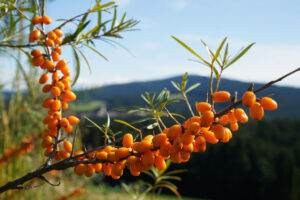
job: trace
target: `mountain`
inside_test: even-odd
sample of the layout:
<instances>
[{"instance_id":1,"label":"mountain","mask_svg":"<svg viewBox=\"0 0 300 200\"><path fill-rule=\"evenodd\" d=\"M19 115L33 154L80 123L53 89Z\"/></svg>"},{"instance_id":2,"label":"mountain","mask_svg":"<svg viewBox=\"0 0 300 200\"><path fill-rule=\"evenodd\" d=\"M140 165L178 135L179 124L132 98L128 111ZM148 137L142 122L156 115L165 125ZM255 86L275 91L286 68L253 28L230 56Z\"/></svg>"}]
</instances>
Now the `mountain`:
<instances>
[{"instance_id":1,"label":"mountain","mask_svg":"<svg viewBox=\"0 0 300 200\"><path fill-rule=\"evenodd\" d=\"M146 104L139 96L145 92L159 92L163 89L166 88L172 92L176 92L176 90L171 83L171 81L180 83L182 78L183 77L178 76L161 80L157 80L144 82L135 82L124 84L115 84L83 91L77 91L78 95L78 104L83 103L85 104L91 101L104 101L108 110L118 107L129 106L141 106ZM279 106L277 110L272 112L266 112L266 117L271 118L277 118L300 119L300 88L286 87L274 85L257 94L258 98L264 96L271 94L274 94L273 98L277 101ZM201 76L191 75L188 78L188 86L197 83L201 84L199 87L188 93L188 97L193 107L193 102L198 101L205 101L206 96L209 86L209 78ZM248 89L250 82L243 82L223 78L221 82L219 90L226 90L233 94L236 90L238 93L238 99L240 99L243 93ZM170 106L173 112L177 112L183 114L187 111L187 107L183 103ZM254 89L258 89L264 85L263 83L255 83ZM222 108L227 104L217 104L217 108Z\"/></svg>"}]
</instances>

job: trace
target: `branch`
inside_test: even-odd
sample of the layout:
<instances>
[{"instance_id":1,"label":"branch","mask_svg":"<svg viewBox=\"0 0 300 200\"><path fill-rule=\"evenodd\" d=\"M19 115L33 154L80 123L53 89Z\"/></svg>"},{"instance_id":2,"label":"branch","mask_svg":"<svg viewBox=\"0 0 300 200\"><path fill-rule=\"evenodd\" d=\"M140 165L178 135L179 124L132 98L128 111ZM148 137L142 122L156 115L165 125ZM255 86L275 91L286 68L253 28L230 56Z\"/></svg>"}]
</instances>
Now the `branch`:
<instances>
[{"instance_id":1,"label":"branch","mask_svg":"<svg viewBox=\"0 0 300 200\"><path fill-rule=\"evenodd\" d=\"M299 71L300 71L300 67L296 69L275 80L269 82L260 88L252 92L256 93L255 94L271 86L276 83L293 74ZM236 107L242 103L242 100L240 100L236 102L232 104L231 104L227 107L221 111L216 114L215 117L218 117L223 115L230 111L231 109ZM251 83L249 88L253 87L253 86Z\"/></svg>"}]
</instances>

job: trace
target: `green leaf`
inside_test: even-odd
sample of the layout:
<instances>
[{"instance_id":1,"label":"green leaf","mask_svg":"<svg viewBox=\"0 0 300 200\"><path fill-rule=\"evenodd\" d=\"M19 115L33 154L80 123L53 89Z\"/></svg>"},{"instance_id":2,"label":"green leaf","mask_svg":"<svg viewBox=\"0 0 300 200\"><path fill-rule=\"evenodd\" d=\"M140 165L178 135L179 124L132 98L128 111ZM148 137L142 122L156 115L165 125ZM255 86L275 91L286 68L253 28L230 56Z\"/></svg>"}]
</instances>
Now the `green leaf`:
<instances>
[{"instance_id":1,"label":"green leaf","mask_svg":"<svg viewBox=\"0 0 300 200\"><path fill-rule=\"evenodd\" d=\"M76 65L76 74L74 78L74 80L72 84L72 86L74 86L78 79L80 74L80 60L78 55L75 49L73 47L73 52Z\"/></svg>"},{"instance_id":2,"label":"green leaf","mask_svg":"<svg viewBox=\"0 0 300 200\"><path fill-rule=\"evenodd\" d=\"M217 60L217 59L219 55L221 50L222 50L223 46L225 43L227 39L227 37L225 37L219 46L215 54L214 55L213 60L212 58L212 63Z\"/></svg>"},{"instance_id":3,"label":"green leaf","mask_svg":"<svg viewBox=\"0 0 300 200\"><path fill-rule=\"evenodd\" d=\"M150 172L146 170L144 170L141 172L147 175L153 179L154 181L156 179L154 175Z\"/></svg>"},{"instance_id":4,"label":"green leaf","mask_svg":"<svg viewBox=\"0 0 300 200\"><path fill-rule=\"evenodd\" d=\"M178 169L180 170L175 170L168 172L163 175L168 176L181 173L187 172L189 170L183 169Z\"/></svg>"},{"instance_id":5,"label":"green leaf","mask_svg":"<svg viewBox=\"0 0 300 200\"><path fill-rule=\"evenodd\" d=\"M186 93L187 93L191 91L201 85L199 84L201 83L197 83L189 87L186 91Z\"/></svg>"},{"instance_id":6,"label":"green leaf","mask_svg":"<svg viewBox=\"0 0 300 200\"><path fill-rule=\"evenodd\" d=\"M229 46L229 45L227 42L225 49L223 59L223 63L222 61L223 65L224 67L226 63L228 58L227 58Z\"/></svg>"},{"instance_id":7,"label":"green leaf","mask_svg":"<svg viewBox=\"0 0 300 200\"><path fill-rule=\"evenodd\" d=\"M103 133L105 132L100 126L86 116L82 116L92 124Z\"/></svg>"},{"instance_id":8,"label":"green leaf","mask_svg":"<svg viewBox=\"0 0 300 200\"><path fill-rule=\"evenodd\" d=\"M176 188L173 187L167 184L158 184L157 187L162 187L166 188L170 190L180 199L182 199L179 193Z\"/></svg>"},{"instance_id":9,"label":"green leaf","mask_svg":"<svg viewBox=\"0 0 300 200\"><path fill-rule=\"evenodd\" d=\"M184 92L186 87L187 82L187 78L188 74L187 72L183 75L181 83L181 92Z\"/></svg>"},{"instance_id":10,"label":"green leaf","mask_svg":"<svg viewBox=\"0 0 300 200\"><path fill-rule=\"evenodd\" d=\"M96 4L96 6L92 9L88 12L94 12L102 10L104 8L106 8L115 4L115 2L110 2L102 5Z\"/></svg>"},{"instance_id":11,"label":"green leaf","mask_svg":"<svg viewBox=\"0 0 300 200\"><path fill-rule=\"evenodd\" d=\"M90 64L89 64L88 60L84 54L80 49L73 45L72 44L73 48L77 48L76 49L81 55L84 59L87 64L88 68L89 68L89 72L92 73Z\"/></svg>"},{"instance_id":12,"label":"green leaf","mask_svg":"<svg viewBox=\"0 0 300 200\"><path fill-rule=\"evenodd\" d=\"M179 91L181 91L180 88L181 87L177 87L179 86L173 81L171 81L172 84L175 88L176 89Z\"/></svg>"},{"instance_id":13,"label":"green leaf","mask_svg":"<svg viewBox=\"0 0 300 200\"><path fill-rule=\"evenodd\" d=\"M234 63L244 55L255 43L252 43L249 45L244 49L236 56L223 68L225 69L227 68Z\"/></svg>"},{"instance_id":14,"label":"green leaf","mask_svg":"<svg viewBox=\"0 0 300 200\"><path fill-rule=\"evenodd\" d=\"M208 62L199 55L192 49L187 45L174 36L170 36L174 39L185 48L191 53L197 57L201 60L206 64L209 66L210 66L210 63Z\"/></svg>"},{"instance_id":15,"label":"green leaf","mask_svg":"<svg viewBox=\"0 0 300 200\"><path fill-rule=\"evenodd\" d=\"M105 123L105 129L104 133L105 137L105 144L107 144L107 139L109 139L108 136L107 132L108 134L108 130L110 126L110 120L109 113L107 113L107 123Z\"/></svg>"},{"instance_id":16,"label":"green leaf","mask_svg":"<svg viewBox=\"0 0 300 200\"><path fill-rule=\"evenodd\" d=\"M96 53L100 56L107 61L109 60L102 54L94 48L86 44L82 44L87 47Z\"/></svg>"},{"instance_id":17,"label":"green leaf","mask_svg":"<svg viewBox=\"0 0 300 200\"><path fill-rule=\"evenodd\" d=\"M137 128L126 122L122 120L114 120L115 122L123 124L139 132L141 131Z\"/></svg>"}]
</instances>

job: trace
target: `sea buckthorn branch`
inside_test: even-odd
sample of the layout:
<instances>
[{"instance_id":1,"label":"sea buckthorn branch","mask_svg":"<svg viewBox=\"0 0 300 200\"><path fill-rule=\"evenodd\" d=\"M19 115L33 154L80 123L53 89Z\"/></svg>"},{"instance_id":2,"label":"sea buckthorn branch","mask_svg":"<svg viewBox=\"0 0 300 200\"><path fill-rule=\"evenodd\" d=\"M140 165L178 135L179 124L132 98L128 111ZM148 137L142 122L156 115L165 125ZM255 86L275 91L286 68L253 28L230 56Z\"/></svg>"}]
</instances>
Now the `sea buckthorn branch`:
<instances>
[{"instance_id":1,"label":"sea buckthorn branch","mask_svg":"<svg viewBox=\"0 0 300 200\"><path fill-rule=\"evenodd\" d=\"M263 86L258 89L253 91L255 94L260 92L276 83L283 80L285 78L299 71L300 71L300 67L290 72L275 80L269 82ZM237 107L238 105L242 104L242 99L230 105L226 108L218 112L215 116L218 117L223 115L227 113L233 108ZM254 84L252 82L249 87L249 91L252 91L253 89ZM271 97L270 94L269 97Z\"/></svg>"}]
</instances>

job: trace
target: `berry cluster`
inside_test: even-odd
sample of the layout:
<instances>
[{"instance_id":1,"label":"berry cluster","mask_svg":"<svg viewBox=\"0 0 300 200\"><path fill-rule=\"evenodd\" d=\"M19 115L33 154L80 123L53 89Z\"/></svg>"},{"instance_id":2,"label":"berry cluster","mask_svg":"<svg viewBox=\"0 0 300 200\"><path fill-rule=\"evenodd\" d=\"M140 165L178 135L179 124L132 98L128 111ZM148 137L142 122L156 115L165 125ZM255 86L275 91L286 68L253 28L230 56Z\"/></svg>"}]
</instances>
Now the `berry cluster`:
<instances>
[{"instance_id":1,"label":"berry cluster","mask_svg":"<svg viewBox=\"0 0 300 200\"><path fill-rule=\"evenodd\" d=\"M7 163L13 158L15 158L23 155L27 153L31 152L34 146L34 143L38 138L39 137L29 136L24 139L23 139L21 143L20 143L18 148L14 147L10 147L9 149L5 151L3 156L0 157L0 168L5 162Z\"/></svg>"},{"instance_id":2,"label":"berry cluster","mask_svg":"<svg viewBox=\"0 0 300 200\"><path fill-rule=\"evenodd\" d=\"M56 140L62 127L65 132L70 133L73 131L73 125L79 124L80 120L76 116L62 117L62 110L66 110L68 107L68 102L74 101L76 99L76 95L71 90L71 84L72 80L70 77L70 71L65 60L60 58L62 51L59 46L62 42L61 38L64 34L60 29L56 29L49 32L47 34L39 29L32 31L29 37L29 42L43 41L47 51L44 55L41 50L36 49L31 51L32 61L35 66L40 66L41 69L45 70L45 73L40 76L39 83L41 84L45 84L42 90L45 94L50 92L51 96L45 99L42 105L48 109L48 115L43 119L43 123L47 126L45 130L41 135L43 140L41 145L45 150L44 155L49 156L53 151ZM63 158L68 158L73 147L69 141L65 141L64 146L65 150L61 151L57 148L54 157L57 161ZM42 28L44 24L51 24L51 19L47 16L37 16L32 19L32 23L37 26L40 23ZM50 79L49 75L51 76L51 81Z\"/></svg>"},{"instance_id":3,"label":"berry cluster","mask_svg":"<svg viewBox=\"0 0 300 200\"><path fill-rule=\"evenodd\" d=\"M86 156L80 156L84 151L75 152L76 160L89 160L93 159L101 162L94 164L80 164L75 166L74 170L77 175L84 175L89 177L96 173L103 171L105 175L110 176L114 179L119 179L123 174L123 170L127 167L133 176L138 176L144 170L149 170L154 166L160 170L166 169L165 160L170 158L173 163L180 163L188 161L192 152L204 152L206 149L206 143L216 144L218 142L227 143L232 137L232 131L238 131L238 122L245 123L248 121L248 116L242 108L233 109L228 112L219 118L215 116L215 112L211 104L204 102L196 103L196 108L200 116L194 116L185 121L183 124L176 124L166 129L161 133L154 136L150 135L146 136L139 142L134 142L132 134L126 133L123 138L123 147L106 146L105 148L90 153ZM277 108L277 103L269 97L265 97L260 99L256 99L255 94L249 90L243 96L243 105L250 108L250 116L256 120L261 119L263 114L263 109L274 110ZM224 102L230 100L231 96L229 92L225 91L220 91L213 94L212 98L213 102ZM230 127L224 127L229 123Z\"/></svg>"}]
</instances>

